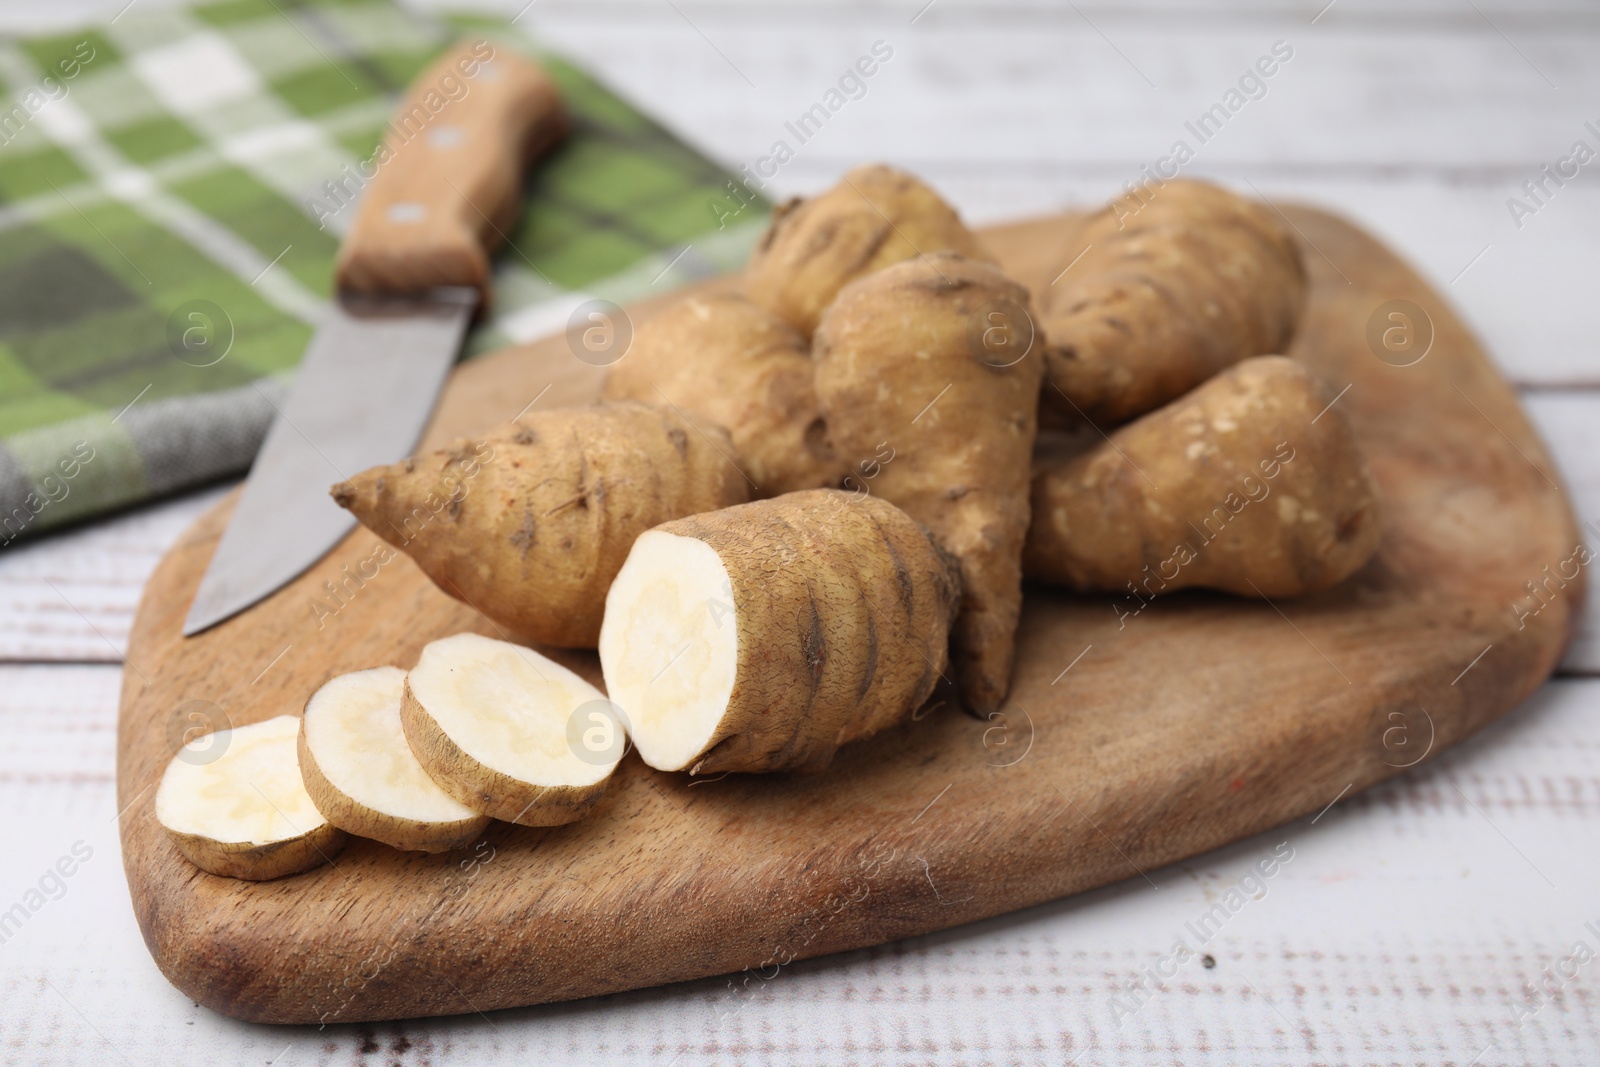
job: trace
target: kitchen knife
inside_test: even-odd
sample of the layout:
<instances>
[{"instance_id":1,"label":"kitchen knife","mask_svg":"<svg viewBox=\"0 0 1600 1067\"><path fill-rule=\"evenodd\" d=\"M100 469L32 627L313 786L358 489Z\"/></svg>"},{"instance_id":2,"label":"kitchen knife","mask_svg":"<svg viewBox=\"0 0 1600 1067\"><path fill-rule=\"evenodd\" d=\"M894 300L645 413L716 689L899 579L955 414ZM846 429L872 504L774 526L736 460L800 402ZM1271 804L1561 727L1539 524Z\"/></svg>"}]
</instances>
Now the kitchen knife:
<instances>
[{"instance_id":1,"label":"kitchen knife","mask_svg":"<svg viewBox=\"0 0 1600 1067\"><path fill-rule=\"evenodd\" d=\"M194 635L264 599L305 571L348 533L355 520L328 497L328 486L375 464L392 462L408 454L421 436L471 317L490 298L489 250L514 220L520 204L522 166L564 136L569 124L555 87L541 69L482 40L458 45L422 73L412 85L387 129L383 147L361 168L365 183L354 220L342 243L335 275L336 296L308 346L287 399L279 410L197 592L182 632Z\"/></svg>"}]
</instances>

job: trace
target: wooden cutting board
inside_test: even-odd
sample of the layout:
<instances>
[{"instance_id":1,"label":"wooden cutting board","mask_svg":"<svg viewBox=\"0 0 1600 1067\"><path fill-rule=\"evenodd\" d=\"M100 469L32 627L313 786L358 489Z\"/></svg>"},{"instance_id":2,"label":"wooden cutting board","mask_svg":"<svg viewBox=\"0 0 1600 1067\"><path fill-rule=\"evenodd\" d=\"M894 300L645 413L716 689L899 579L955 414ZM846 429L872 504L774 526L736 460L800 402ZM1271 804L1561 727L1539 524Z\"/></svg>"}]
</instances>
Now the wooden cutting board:
<instances>
[{"instance_id":1,"label":"wooden cutting board","mask_svg":"<svg viewBox=\"0 0 1600 1067\"><path fill-rule=\"evenodd\" d=\"M402 853L358 839L327 868L259 885L202 874L182 859L153 819L153 787L187 729L295 713L328 676L383 663L410 666L425 642L459 630L495 631L401 558L382 567L332 616L311 606L378 549L377 538L359 529L303 578L249 612L190 640L179 626L231 509L231 497L197 522L161 563L145 591L130 640L119 727L118 788L124 863L138 921L159 968L191 998L231 1017L279 1023L349 1022L491 1010L734 972L735 987L752 990L789 961L934 931L1132 877L1320 809L1440 751L1515 706L1553 670L1575 622L1582 576L1531 600L1524 582L1543 581L1572 557L1580 535L1552 463L1509 388L1444 300L1379 243L1333 215L1290 208L1314 282L1308 318L1293 353L1327 377L1363 440L1387 506L1382 550L1365 570L1336 591L1272 605L1205 594L1175 594L1120 620L1111 600L1028 590L1012 699L991 722L936 705L921 721L847 749L818 777L734 775L697 783L626 758L608 794L585 822L553 830L494 825L475 849L441 857ZM546 407L593 398L602 372L577 360L559 336L461 366L444 395L428 445L505 420L533 400ZM984 235L1011 272L1039 292L1059 262L1067 216L990 230ZM1383 305L1401 299L1422 310L1408 355L1380 361L1368 339L1394 324ZM554 653L598 684L592 654Z\"/></svg>"}]
</instances>

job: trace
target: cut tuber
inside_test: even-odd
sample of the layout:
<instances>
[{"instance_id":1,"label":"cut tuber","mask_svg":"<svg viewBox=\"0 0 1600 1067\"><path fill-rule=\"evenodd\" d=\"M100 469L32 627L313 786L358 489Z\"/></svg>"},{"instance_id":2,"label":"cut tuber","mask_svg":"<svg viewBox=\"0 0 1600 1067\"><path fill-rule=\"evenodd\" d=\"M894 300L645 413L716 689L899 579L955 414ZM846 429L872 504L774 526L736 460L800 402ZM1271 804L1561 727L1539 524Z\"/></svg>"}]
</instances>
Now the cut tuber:
<instances>
[{"instance_id":1,"label":"cut tuber","mask_svg":"<svg viewBox=\"0 0 1600 1067\"><path fill-rule=\"evenodd\" d=\"M330 860L345 844L348 836L321 814L303 784L296 751L300 725L298 716L284 715L249 725L222 730L187 743L170 761L154 798L157 820L172 837L181 853L194 865L212 874L251 880L266 880L306 871Z\"/></svg>"},{"instance_id":2,"label":"cut tuber","mask_svg":"<svg viewBox=\"0 0 1600 1067\"><path fill-rule=\"evenodd\" d=\"M307 703L298 740L299 763L306 787L317 807L330 822L348 832L406 850L437 852L468 845L491 821L448 795L429 777L407 743L401 721L401 706L406 672L386 666L339 676L322 685Z\"/></svg>"},{"instance_id":3,"label":"cut tuber","mask_svg":"<svg viewBox=\"0 0 1600 1067\"><path fill-rule=\"evenodd\" d=\"M644 761L657 769L699 773L821 768L841 744L879 732L908 718L926 701L946 667L948 633L958 589L955 567L914 520L886 501L833 489L796 493L670 522L641 536L609 592L599 651L608 689L629 719L632 739Z\"/></svg>"},{"instance_id":4,"label":"cut tuber","mask_svg":"<svg viewBox=\"0 0 1600 1067\"><path fill-rule=\"evenodd\" d=\"M401 714L408 743L427 772L447 793L471 809L508 822L537 826L564 824L582 818L599 799L625 747L625 726L612 713L612 706L598 690L569 669L528 648L466 632L437 640L425 646L416 666L407 674Z\"/></svg>"}]
</instances>

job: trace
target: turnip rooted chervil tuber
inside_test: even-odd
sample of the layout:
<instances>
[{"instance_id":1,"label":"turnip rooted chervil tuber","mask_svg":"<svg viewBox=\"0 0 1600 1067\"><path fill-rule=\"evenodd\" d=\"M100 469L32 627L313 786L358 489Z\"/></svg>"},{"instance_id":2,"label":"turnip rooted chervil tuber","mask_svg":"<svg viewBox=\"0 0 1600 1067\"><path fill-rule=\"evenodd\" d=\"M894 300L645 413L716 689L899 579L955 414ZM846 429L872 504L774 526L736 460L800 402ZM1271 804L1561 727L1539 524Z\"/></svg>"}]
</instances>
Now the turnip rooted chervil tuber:
<instances>
[{"instance_id":1,"label":"turnip rooted chervil tuber","mask_svg":"<svg viewBox=\"0 0 1600 1067\"><path fill-rule=\"evenodd\" d=\"M605 384L606 398L682 409L726 429L746 473L762 496L838 485L846 470L832 449L816 399L810 344L795 328L774 313L738 294L689 295L640 326L625 357L611 368Z\"/></svg>"},{"instance_id":2,"label":"turnip rooted chervil tuber","mask_svg":"<svg viewBox=\"0 0 1600 1067\"><path fill-rule=\"evenodd\" d=\"M912 257L947 251L988 260L990 255L945 201L916 177L881 163L854 168L834 187L811 199L793 200L779 207L745 270L745 288L750 298L786 320L809 338L828 305L848 282Z\"/></svg>"},{"instance_id":3,"label":"turnip rooted chervil tuber","mask_svg":"<svg viewBox=\"0 0 1600 1067\"><path fill-rule=\"evenodd\" d=\"M1116 424L1166 404L1242 358L1285 352L1292 339L1305 301L1307 279L1298 247L1275 210L1205 182L1174 180L1147 192L1148 199L1122 198L1086 217L1063 246L1060 272L1039 297L1048 371L1041 403L1067 421Z\"/></svg>"},{"instance_id":4,"label":"turnip rooted chervil tuber","mask_svg":"<svg viewBox=\"0 0 1600 1067\"><path fill-rule=\"evenodd\" d=\"M1044 467L1033 480L1033 515L1024 557L1027 575L1081 590L1132 593L1142 598L1187 587L1204 587L1252 597L1288 597L1327 588L1354 573L1375 553L1382 532L1379 493L1351 426L1328 391L1303 367L1284 356L1249 359L1167 406L1135 420L1086 453Z\"/></svg>"},{"instance_id":5,"label":"turnip rooted chervil tuber","mask_svg":"<svg viewBox=\"0 0 1600 1067\"><path fill-rule=\"evenodd\" d=\"M886 501L832 489L796 493L669 522L641 536L610 590L599 651L609 694L627 720L639 755L654 768L699 773L821 768L839 746L905 721L926 701L945 670L948 634L958 589L955 566L913 519Z\"/></svg>"},{"instance_id":6,"label":"turnip rooted chervil tuber","mask_svg":"<svg viewBox=\"0 0 1600 1067\"><path fill-rule=\"evenodd\" d=\"M1029 523L1028 481L1043 364L1035 339L1027 290L989 264L946 252L907 260L846 285L824 315L814 340L817 393L837 451L854 462L881 454L885 445L893 456L870 482L870 491L897 505L929 528L938 542L961 562L963 596L951 641L956 680L967 708L984 714L997 708L1008 692L1021 602L1021 548Z\"/></svg>"},{"instance_id":7,"label":"turnip rooted chervil tuber","mask_svg":"<svg viewBox=\"0 0 1600 1067\"><path fill-rule=\"evenodd\" d=\"M671 409L621 403L531 413L487 437L400 463L370 469L331 489L334 499L385 540L405 551L441 589L501 624L539 642L562 647L595 647L607 588L639 533L666 520L745 501L749 489L724 430L693 424Z\"/></svg>"}]
</instances>

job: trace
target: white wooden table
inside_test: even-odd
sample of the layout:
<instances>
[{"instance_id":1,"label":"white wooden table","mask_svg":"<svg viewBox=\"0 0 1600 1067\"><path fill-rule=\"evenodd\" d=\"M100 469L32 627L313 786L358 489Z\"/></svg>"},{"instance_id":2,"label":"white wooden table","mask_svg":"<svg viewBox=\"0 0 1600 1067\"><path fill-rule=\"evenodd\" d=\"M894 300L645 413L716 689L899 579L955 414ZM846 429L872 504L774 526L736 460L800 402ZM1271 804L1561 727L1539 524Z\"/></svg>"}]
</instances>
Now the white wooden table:
<instances>
[{"instance_id":1,"label":"white wooden table","mask_svg":"<svg viewBox=\"0 0 1600 1067\"><path fill-rule=\"evenodd\" d=\"M1121 885L942 934L793 966L741 1002L721 979L519 1012L319 1030L242 1025L194 1005L164 981L143 946L126 896L114 819L114 735L123 646L142 583L164 550L223 490L214 488L0 553L0 808L5 813L0 912L45 881L46 903L0 945L0 1056L6 1063L398 1064L552 1062L723 1064L790 1063L1576 1064L1600 1062L1600 929L1600 631L1593 614L1559 677L1499 725L1397 780L1260 837ZM912 0L867 5L628 0L583 4L538 0L520 18L722 160L751 164L877 40L894 57L770 183L774 196L821 187L853 163L884 158L923 174L979 223L1103 199L1157 158L1277 40L1294 55L1199 153L1187 172L1339 208L1390 240L1451 296L1517 385L1561 463L1584 522L1600 521L1600 378L1593 259L1600 228L1600 163L1586 168L1517 225L1505 201L1580 138L1599 148L1600 11L1583 3L1441 0L1411 4L1246 1L1180 10L1014 0L1004 5ZM1295 858L1205 949L1210 958L1130 994L1190 920L1282 841ZM127 0L75 0L0 12L4 27L39 26L91 10L113 15ZM76 848L72 875L55 882L46 873Z\"/></svg>"}]
</instances>

